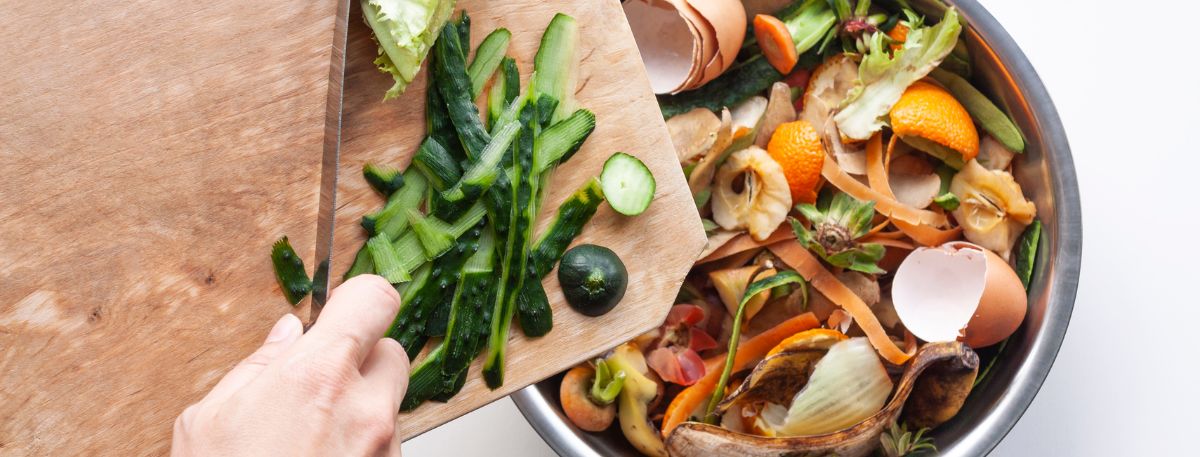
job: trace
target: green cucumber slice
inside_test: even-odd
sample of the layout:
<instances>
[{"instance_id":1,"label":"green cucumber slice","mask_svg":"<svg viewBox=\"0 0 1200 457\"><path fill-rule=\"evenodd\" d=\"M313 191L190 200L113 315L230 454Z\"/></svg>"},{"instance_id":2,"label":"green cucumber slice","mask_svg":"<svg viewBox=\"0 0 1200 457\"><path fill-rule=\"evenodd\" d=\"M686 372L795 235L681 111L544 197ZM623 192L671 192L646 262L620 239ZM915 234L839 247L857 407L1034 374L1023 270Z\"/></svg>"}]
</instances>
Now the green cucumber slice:
<instances>
[{"instance_id":1,"label":"green cucumber slice","mask_svg":"<svg viewBox=\"0 0 1200 457\"><path fill-rule=\"evenodd\" d=\"M656 187L656 182L652 174L645 164L635 157L618 151L605 162L600 178L602 190L611 207L619 213L630 216L635 216L645 211L652 201Z\"/></svg>"}]
</instances>

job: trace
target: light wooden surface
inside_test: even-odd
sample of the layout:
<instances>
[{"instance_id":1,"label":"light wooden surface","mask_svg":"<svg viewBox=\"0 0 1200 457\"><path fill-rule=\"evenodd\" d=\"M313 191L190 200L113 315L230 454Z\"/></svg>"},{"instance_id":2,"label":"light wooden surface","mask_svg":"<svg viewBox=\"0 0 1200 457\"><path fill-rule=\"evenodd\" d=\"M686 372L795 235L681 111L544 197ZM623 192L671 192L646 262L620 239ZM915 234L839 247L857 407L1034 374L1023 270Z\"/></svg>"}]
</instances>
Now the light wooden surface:
<instances>
[{"instance_id":1,"label":"light wooden surface","mask_svg":"<svg viewBox=\"0 0 1200 457\"><path fill-rule=\"evenodd\" d=\"M199 2L5 1L0 2L0 126L0 258L0 455L165 455L174 419L186 405L199 400L218 378L258 345L276 319L291 311L273 280L268 254L272 241L287 233L301 256L312 263L336 1Z\"/></svg>"},{"instance_id":2,"label":"light wooden surface","mask_svg":"<svg viewBox=\"0 0 1200 457\"><path fill-rule=\"evenodd\" d=\"M567 2L461 0L457 5L471 14L473 48L492 29L503 26L513 31L509 54L517 60L524 80L528 78L542 32L557 11L574 16L580 25L579 75L576 95L580 106L595 111L598 126L581 151L556 172L540 221L545 224L559 204L587 178L599 175L603 162L615 151L624 151L644 160L657 179L657 192L648 212L633 218L618 215L604 204L578 241L604 245L614 250L624 261L630 274L629 288L622 303L603 317L588 318L567 307L553 273L544 281L554 312L554 331L539 339L527 339L514 327L508 350L505 386L495 391L488 390L479 375L479 359L472 367L469 380L462 392L447 404L429 403L397 419L403 437L409 438L582 361L662 323L683 279L705 243L704 233L618 0L582 0ZM367 27L352 18L348 46L343 141L339 171L333 274L340 279L364 239L358 218L382 205L382 199L368 188L361 175L361 165L369 161L406 166L424 134L425 69L400 100L380 102L392 79L376 70L371 62L376 52Z\"/></svg>"}]
</instances>

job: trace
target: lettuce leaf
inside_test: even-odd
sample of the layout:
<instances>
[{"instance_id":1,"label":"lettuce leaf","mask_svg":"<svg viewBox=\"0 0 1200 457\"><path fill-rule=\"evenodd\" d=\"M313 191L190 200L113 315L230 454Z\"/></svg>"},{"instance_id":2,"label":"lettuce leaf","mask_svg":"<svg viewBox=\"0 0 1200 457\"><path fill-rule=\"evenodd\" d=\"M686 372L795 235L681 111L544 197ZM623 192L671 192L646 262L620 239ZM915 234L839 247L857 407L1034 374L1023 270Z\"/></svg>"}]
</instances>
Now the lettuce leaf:
<instances>
[{"instance_id":1,"label":"lettuce leaf","mask_svg":"<svg viewBox=\"0 0 1200 457\"><path fill-rule=\"evenodd\" d=\"M453 12L455 0L361 0L364 19L373 32L378 48L378 56L374 62L381 72L390 73L396 82L385 94L384 101L400 96L414 78L442 28Z\"/></svg>"},{"instance_id":2,"label":"lettuce leaf","mask_svg":"<svg viewBox=\"0 0 1200 457\"><path fill-rule=\"evenodd\" d=\"M909 33L902 49L892 51L879 31L872 36L869 49L859 66L859 77L834 119L841 133L850 139L865 140L884 126L883 118L899 99L908 86L929 74L955 47L961 27L956 9L952 8L947 10L942 20L934 26L916 28Z\"/></svg>"}]
</instances>

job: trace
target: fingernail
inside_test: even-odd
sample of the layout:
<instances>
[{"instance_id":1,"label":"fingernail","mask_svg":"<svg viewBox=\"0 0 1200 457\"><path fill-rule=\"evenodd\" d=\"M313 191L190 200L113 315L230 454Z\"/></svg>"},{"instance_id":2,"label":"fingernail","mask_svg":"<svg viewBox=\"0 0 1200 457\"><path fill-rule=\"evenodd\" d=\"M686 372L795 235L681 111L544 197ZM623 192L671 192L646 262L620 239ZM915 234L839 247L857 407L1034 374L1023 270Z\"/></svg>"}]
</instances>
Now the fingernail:
<instances>
[{"instance_id":1,"label":"fingernail","mask_svg":"<svg viewBox=\"0 0 1200 457\"><path fill-rule=\"evenodd\" d=\"M267 337L266 342L269 343L281 341L292 335L295 331L296 326L292 324L295 319L292 315L286 314L278 320L271 330Z\"/></svg>"}]
</instances>

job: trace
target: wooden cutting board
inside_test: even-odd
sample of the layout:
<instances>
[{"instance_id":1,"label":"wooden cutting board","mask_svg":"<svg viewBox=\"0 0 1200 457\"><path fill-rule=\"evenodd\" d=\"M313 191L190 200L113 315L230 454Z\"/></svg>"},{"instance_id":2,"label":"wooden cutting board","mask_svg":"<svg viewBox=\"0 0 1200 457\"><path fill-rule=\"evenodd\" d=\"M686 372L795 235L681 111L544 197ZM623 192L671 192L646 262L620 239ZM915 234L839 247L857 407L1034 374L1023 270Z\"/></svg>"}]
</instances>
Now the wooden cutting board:
<instances>
[{"instance_id":1,"label":"wooden cutting board","mask_svg":"<svg viewBox=\"0 0 1200 457\"><path fill-rule=\"evenodd\" d=\"M226 371L255 348L281 314L300 310L286 304L273 278L268 254L272 242L286 233L305 260L313 259L327 99L331 82L340 83L341 69L333 72L336 26L337 0L216 1L0 1L0 171L0 393L0 455L166 455L173 421L186 405L199 400Z\"/></svg>"},{"instance_id":2,"label":"wooden cutting board","mask_svg":"<svg viewBox=\"0 0 1200 457\"><path fill-rule=\"evenodd\" d=\"M475 361L465 388L447 404L429 403L398 418L401 435L407 439L605 351L662 323L686 274L707 240L619 2L615 0L580 0L571 2L460 0L457 7L466 9L472 18L472 49L494 28L505 27L513 32L509 55L515 58L526 81L543 31L556 12L573 15L580 25L579 74L576 95L579 105L596 113L596 130L573 158L556 171L538 227L544 227L562 201L587 179L599 175L604 162L613 152L622 151L637 156L647 164L657 180L657 193L647 212L637 217L624 217L603 205L577 241L610 247L623 259L630 274L629 287L622 302L608 314L593 319L576 313L565 303L554 272L543 281L553 307L554 329L545 337L529 340L515 327L507 350L506 382L499 390L488 390L478 373L481 359ZM392 78L378 72L371 63L377 53L368 28L357 20L361 13L352 9L348 46L343 140L338 183L333 272L338 279L349 266L365 235L357 223L362 215L378 209L384 201L365 184L360 172L364 162L387 163L406 166L424 134L425 69L400 100L380 101Z\"/></svg>"}]
</instances>

